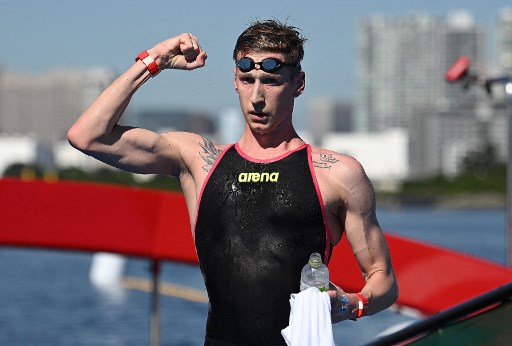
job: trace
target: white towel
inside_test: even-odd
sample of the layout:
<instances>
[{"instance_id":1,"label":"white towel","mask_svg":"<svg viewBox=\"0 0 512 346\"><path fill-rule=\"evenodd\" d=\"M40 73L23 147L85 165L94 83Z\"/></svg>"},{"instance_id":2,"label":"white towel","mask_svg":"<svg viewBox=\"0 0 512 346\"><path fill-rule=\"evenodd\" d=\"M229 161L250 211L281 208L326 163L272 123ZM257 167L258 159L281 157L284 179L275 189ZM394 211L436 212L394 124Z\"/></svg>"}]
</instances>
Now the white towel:
<instances>
[{"instance_id":1,"label":"white towel","mask_svg":"<svg viewBox=\"0 0 512 346\"><path fill-rule=\"evenodd\" d=\"M288 346L334 346L332 330L330 296L325 292L320 292L317 288L311 287L297 294L292 294L290 300L291 310L289 320L289 326L282 330L281 333L285 340Z\"/></svg>"}]
</instances>

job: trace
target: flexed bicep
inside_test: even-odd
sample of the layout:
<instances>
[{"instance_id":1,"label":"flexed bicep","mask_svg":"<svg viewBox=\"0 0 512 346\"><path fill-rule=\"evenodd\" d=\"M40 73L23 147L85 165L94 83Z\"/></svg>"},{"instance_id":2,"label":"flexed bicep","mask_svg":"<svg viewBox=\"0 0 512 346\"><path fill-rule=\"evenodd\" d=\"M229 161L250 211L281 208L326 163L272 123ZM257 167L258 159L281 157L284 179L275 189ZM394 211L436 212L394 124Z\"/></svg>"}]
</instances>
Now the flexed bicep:
<instances>
[{"instance_id":1,"label":"flexed bicep","mask_svg":"<svg viewBox=\"0 0 512 346\"><path fill-rule=\"evenodd\" d=\"M181 159L179 153L179 148L174 147L161 135L145 129L119 125L115 125L110 135L103 140L94 141L88 148L80 148L81 151L105 163L118 168L135 173L144 174L168 174L173 175L177 174Z\"/></svg>"}]
</instances>

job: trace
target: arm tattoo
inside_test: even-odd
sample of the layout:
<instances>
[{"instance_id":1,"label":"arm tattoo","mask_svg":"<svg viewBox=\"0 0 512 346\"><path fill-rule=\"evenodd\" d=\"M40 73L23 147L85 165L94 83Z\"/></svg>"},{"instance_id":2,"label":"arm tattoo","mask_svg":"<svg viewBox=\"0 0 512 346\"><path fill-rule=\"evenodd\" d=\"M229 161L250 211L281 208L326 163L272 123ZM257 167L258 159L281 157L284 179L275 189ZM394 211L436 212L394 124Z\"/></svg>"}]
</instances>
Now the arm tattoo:
<instances>
[{"instance_id":1,"label":"arm tattoo","mask_svg":"<svg viewBox=\"0 0 512 346\"><path fill-rule=\"evenodd\" d=\"M339 160L335 158L332 154L319 154L320 160L321 161L317 161L313 159L313 163L314 167L319 168L328 169L330 170L333 164L337 163Z\"/></svg>"},{"instance_id":2,"label":"arm tattoo","mask_svg":"<svg viewBox=\"0 0 512 346\"><path fill-rule=\"evenodd\" d=\"M214 143L210 140L206 138L202 137L203 141L203 143L199 143L199 144L202 149L203 150L199 152L199 154L205 162L206 164L202 167L207 173L210 170L217 158L221 152L221 150L216 148L215 149Z\"/></svg>"}]
</instances>

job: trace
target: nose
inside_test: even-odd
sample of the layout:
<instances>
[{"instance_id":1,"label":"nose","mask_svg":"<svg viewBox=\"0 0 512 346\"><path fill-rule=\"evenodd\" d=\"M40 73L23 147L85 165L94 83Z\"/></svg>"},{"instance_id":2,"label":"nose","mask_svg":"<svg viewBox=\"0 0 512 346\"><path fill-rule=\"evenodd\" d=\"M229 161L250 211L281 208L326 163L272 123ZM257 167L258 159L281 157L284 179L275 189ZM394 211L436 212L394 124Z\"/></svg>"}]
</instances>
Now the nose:
<instances>
[{"instance_id":1,"label":"nose","mask_svg":"<svg viewBox=\"0 0 512 346\"><path fill-rule=\"evenodd\" d=\"M253 85L253 88L250 99L251 103L255 105L255 104L259 104L264 102L264 89L262 83L258 80L257 79Z\"/></svg>"}]
</instances>

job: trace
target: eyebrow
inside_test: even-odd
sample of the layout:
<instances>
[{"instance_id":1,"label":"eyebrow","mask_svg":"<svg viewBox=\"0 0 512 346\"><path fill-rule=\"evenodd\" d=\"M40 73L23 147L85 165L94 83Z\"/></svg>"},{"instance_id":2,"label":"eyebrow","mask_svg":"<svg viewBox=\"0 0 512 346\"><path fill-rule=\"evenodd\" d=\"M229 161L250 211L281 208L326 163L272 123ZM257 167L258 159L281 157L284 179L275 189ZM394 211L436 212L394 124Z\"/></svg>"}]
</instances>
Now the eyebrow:
<instances>
[{"instance_id":1,"label":"eyebrow","mask_svg":"<svg viewBox=\"0 0 512 346\"><path fill-rule=\"evenodd\" d=\"M275 77L284 78L284 76L277 71L273 73L267 72L260 69L261 70L254 69L250 71L246 72L240 71L237 67L237 70L240 74L242 76L252 76L252 72L259 71L261 71L262 75L262 77Z\"/></svg>"}]
</instances>

